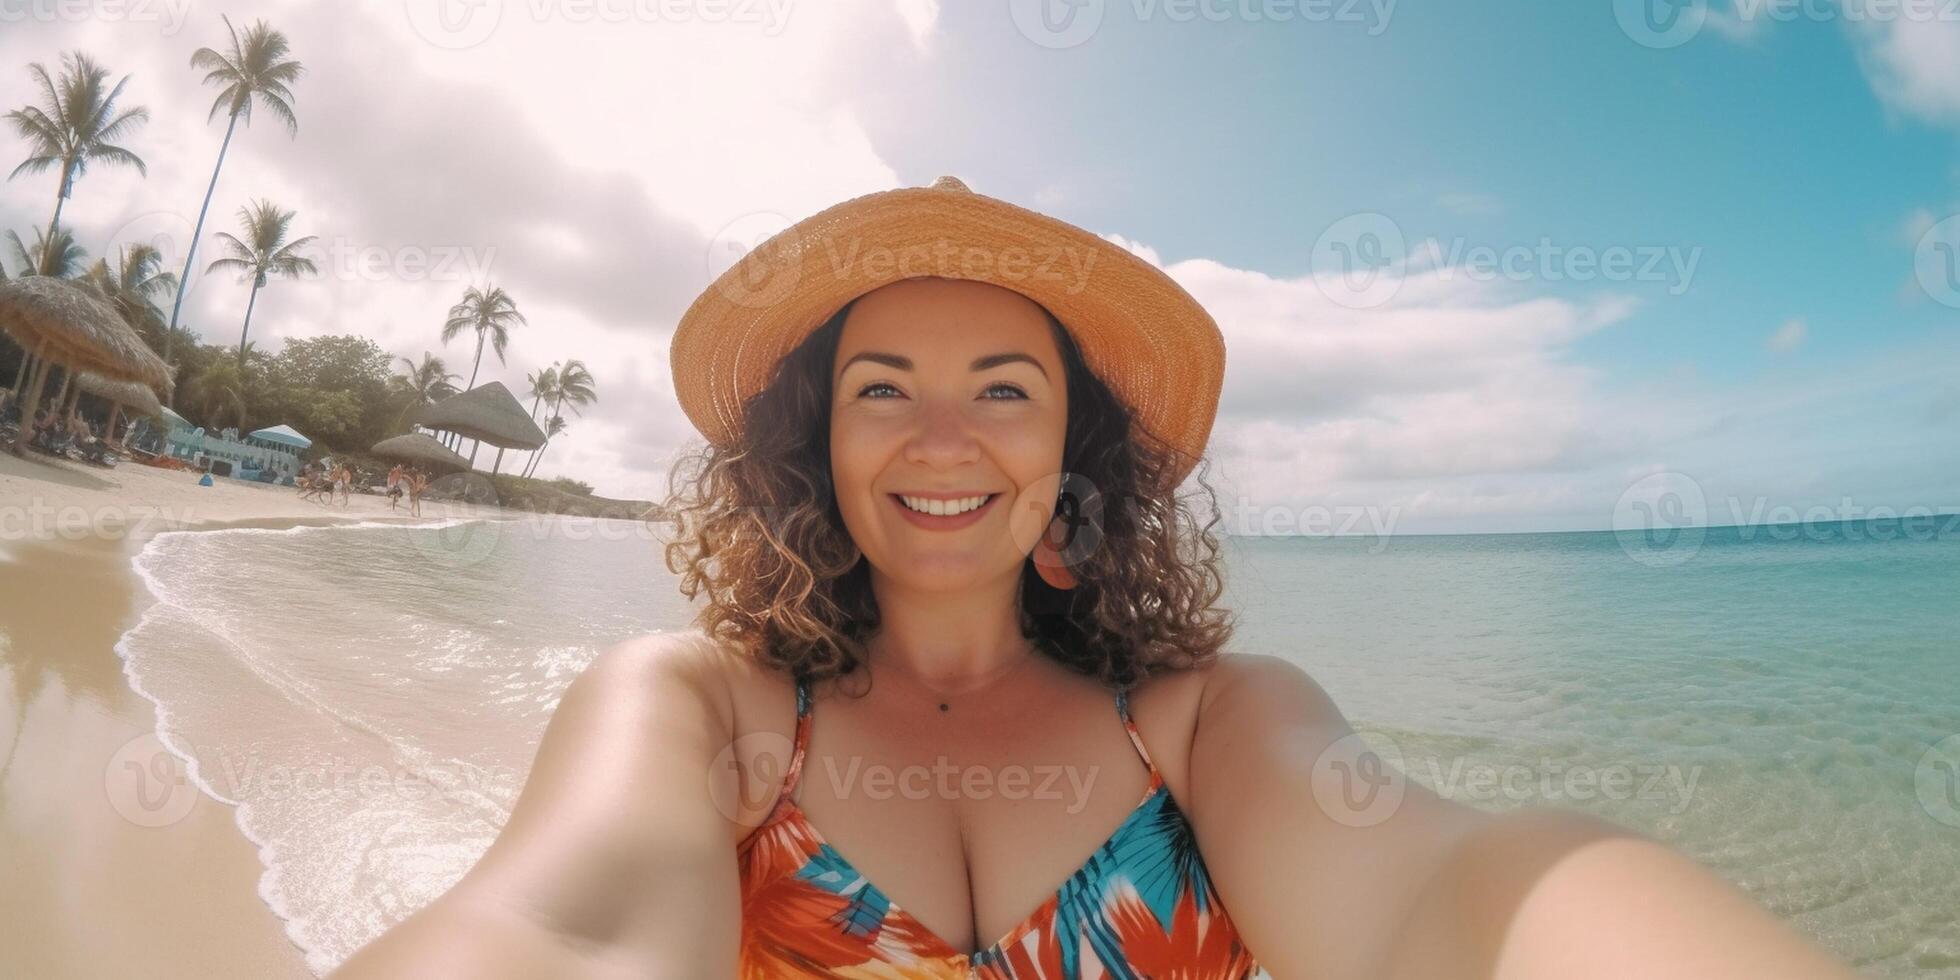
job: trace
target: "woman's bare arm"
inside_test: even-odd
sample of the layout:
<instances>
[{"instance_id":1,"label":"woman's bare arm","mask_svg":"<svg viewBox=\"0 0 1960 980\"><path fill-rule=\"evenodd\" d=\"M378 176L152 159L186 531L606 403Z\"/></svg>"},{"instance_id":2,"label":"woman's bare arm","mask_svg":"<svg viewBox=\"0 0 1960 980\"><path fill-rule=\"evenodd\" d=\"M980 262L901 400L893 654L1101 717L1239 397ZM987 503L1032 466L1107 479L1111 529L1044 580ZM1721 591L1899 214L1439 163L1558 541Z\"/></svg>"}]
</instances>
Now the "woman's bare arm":
<instances>
[{"instance_id":1,"label":"woman's bare arm","mask_svg":"<svg viewBox=\"0 0 1960 980\"><path fill-rule=\"evenodd\" d=\"M1277 977L1310 976L1335 980L1564 980L1568 978L1850 978L1850 971L1753 903L1739 890L1672 849L1628 830L1577 812L1536 807L1496 816L1444 799L1375 760L1322 689L1300 669L1274 657L1226 657L1206 681L1190 756L1190 816L1215 884L1252 952Z\"/></svg>"},{"instance_id":2,"label":"woman's bare arm","mask_svg":"<svg viewBox=\"0 0 1960 980\"><path fill-rule=\"evenodd\" d=\"M640 637L604 652L567 688L542 737L535 761L506 826L476 865L449 891L358 951L330 976L335 980L399 977L705 977L733 975L739 926L739 896L732 824L711 804L708 767L732 739L726 691L715 676L706 639L695 632Z\"/></svg>"}]
</instances>

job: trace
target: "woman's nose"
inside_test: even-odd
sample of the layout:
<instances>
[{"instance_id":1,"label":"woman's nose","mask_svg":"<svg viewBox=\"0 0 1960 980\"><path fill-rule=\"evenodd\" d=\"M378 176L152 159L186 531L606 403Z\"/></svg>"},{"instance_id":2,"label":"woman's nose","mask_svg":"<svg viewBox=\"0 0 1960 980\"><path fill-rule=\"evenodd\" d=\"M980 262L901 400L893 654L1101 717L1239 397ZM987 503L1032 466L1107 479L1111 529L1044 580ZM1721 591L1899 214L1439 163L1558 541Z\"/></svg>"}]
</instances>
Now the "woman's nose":
<instances>
[{"instance_id":1,"label":"woman's nose","mask_svg":"<svg viewBox=\"0 0 1960 980\"><path fill-rule=\"evenodd\" d=\"M959 405L945 402L927 403L918 416L918 425L906 446L906 461L928 466L947 467L978 461L979 446Z\"/></svg>"}]
</instances>

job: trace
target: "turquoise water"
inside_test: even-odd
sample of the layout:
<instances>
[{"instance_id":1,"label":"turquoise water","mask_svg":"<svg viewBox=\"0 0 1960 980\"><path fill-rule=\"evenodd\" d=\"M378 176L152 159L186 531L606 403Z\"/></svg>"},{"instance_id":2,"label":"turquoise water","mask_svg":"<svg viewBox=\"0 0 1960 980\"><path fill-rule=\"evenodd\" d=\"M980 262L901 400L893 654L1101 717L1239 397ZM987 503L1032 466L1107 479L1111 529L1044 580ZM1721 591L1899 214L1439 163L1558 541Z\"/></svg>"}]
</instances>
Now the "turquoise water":
<instances>
[{"instance_id":1,"label":"turquoise water","mask_svg":"<svg viewBox=\"0 0 1960 980\"><path fill-rule=\"evenodd\" d=\"M1363 734L1416 780L1470 804L1495 810L1540 803L1589 810L1671 842L1875 977L1960 977L1960 739L1932 748L1960 731L1960 525L1937 517L1913 524L1717 529L1686 545L1598 533L1373 539L1227 538L1228 603L1240 617L1234 649L1282 655L1306 666ZM137 561L158 600L120 646L134 685L158 703L165 741L194 764L201 787L233 803L268 865L261 889L320 972L458 879L500 828L559 693L598 650L626 635L681 626L690 617L648 531L637 524L531 521L421 529L382 527L164 534Z\"/></svg>"}]
</instances>

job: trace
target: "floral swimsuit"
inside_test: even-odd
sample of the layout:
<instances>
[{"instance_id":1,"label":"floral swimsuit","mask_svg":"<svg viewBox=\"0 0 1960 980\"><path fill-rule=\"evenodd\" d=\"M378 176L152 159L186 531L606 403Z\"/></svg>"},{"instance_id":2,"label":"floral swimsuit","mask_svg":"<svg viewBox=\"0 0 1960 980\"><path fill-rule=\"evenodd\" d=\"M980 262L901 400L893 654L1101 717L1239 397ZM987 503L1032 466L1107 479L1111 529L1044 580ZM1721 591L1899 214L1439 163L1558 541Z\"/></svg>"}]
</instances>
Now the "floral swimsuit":
<instances>
[{"instance_id":1,"label":"floral swimsuit","mask_svg":"<svg viewBox=\"0 0 1960 980\"><path fill-rule=\"evenodd\" d=\"M1117 711L1151 777L1145 796L1098 849L1037 910L993 944L974 953L956 949L893 902L826 841L791 797L803 765L811 718L809 685L798 681L795 743L776 808L739 846L742 910L739 975L744 980L795 978L1001 978L1014 980L1100 978L1248 978L1258 971L1210 881L1191 827L1143 745L1122 692L1116 692Z\"/></svg>"}]
</instances>

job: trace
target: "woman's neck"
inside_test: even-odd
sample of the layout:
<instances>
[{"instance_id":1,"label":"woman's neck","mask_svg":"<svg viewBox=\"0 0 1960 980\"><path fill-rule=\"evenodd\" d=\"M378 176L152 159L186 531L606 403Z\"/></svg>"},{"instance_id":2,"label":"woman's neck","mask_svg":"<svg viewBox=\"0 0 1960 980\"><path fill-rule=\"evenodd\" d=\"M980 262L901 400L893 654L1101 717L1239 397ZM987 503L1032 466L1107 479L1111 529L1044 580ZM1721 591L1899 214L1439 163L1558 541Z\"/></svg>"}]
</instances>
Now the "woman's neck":
<instances>
[{"instance_id":1,"label":"woman's neck","mask_svg":"<svg viewBox=\"0 0 1960 980\"><path fill-rule=\"evenodd\" d=\"M1033 648L1022 632L1018 607L1020 580L1018 572L1000 582L983 584L955 592L917 592L874 576L873 588L879 610L880 628L867 642L874 672L880 663L890 664L919 682L949 694L968 687L983 686L1025 661Z\"/></svg>"}]
</instances>

